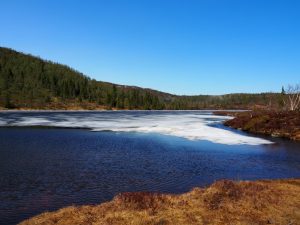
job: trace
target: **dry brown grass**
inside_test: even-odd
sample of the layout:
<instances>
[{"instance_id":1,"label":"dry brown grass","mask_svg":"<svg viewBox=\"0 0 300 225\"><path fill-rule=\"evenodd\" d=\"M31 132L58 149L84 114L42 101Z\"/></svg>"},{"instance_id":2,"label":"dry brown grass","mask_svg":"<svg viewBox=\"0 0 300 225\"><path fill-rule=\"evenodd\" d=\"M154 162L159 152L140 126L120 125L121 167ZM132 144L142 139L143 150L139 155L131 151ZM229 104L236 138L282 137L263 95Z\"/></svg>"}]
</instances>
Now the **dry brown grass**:
<instances>
[{"instance_id":1,"label":"dry brown grass","mask_svg":"<svg viewBox=\"0 0 300 225\"><path fill-rule=\"evenodd\" d=\"M300 141L300 111L249 111L247 112L235 113L235 118L231 120L226 121L224 124L233 128L241 129L245 131L257 134L261 134L270 135L278 137L282 137ZM221 114L226 115L226 112L216 112L220 115Z\"/></svg>"},{"instance_id":2,"label":"dry brown grass","mask_svg":"<svg viewBox=\"0 0 300 225\"><path fill-rule=\"evenodd\" d=\"M59 224L63 225L78 224L120 225L178 225L182 224L191 225L195 224L204 225L212 224L221 225L229 224L236 225L243 225L241 224L254 225L274 224L281 225L293 225L300 224L300 179L288 179L286 180L267 180L251 182L246 181L236 182L225 180L219 181L207 188L196 188L187 193L179 195L168 195L144 192L136 193L125 193L117 195L111 202L106 203L96 206L69 207L53 212L47 212L20 223L23 225L42 224Z\"/></svg>"}]
</instances>

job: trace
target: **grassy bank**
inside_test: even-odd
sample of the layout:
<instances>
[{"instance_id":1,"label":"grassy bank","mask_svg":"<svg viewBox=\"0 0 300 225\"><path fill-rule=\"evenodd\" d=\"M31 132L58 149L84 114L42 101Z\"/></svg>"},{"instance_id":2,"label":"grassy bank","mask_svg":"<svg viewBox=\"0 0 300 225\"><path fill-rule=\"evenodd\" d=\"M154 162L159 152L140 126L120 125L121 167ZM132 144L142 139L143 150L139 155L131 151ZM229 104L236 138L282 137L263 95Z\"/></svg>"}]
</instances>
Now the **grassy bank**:
<instances>
[{"instance_id":1,"label":"grassy bank","mask_svg":"<svg viewBox=\"0 0 300 225\"><path fill-rule=\"evenodd\" d=\"M248 112L232 113L230 115L235 117L235 118L224 123L227 126L245 131L256 134L260 134L269 135L276 137L281 137L288 138L292 140L300 141L300 112L294 111L246 111ZM218 112L215 114L222 114L222 112ZM228 113L225 114L228 115Z\"/></svg>"},{"instance_id":2,"label":"grassy bank","mask_svg":"<svg viewBox=\"0 0 300 225\"><path fill-rule=\"evenodd\" d=\"M189 224L187 225L200 224L273 224L300 224L300 179L287 179L285 180L269 180L249 182L248 181L236 182L225 180L216 182L207 188L196 188L189 192L184 194L178 195L147 193L125 193L117 195L112 201L99 205L77 207L73 206L61 209L55 212L47 212L20 223L23 225L36 224L81 224L124 225L128 224L135 225L148 224L146 225Z\"/></svg>"}]
</instances>

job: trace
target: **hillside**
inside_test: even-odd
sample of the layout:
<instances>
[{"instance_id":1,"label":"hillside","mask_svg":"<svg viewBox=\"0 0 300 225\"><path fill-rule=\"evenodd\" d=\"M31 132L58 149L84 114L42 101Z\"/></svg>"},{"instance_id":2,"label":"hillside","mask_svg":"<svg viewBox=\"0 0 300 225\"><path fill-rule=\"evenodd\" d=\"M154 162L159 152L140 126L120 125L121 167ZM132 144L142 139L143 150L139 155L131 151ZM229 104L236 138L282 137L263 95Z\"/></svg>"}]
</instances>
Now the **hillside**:
<instances>
[{"instance_id":1,"label":"hillside","mask_svg":"<svg viewBox=\"0 0 300 225\"><path fill-rule=\"evenodd\" d=\"M237 224L241 225L256 224L300 224L300 183L299 179L282 180L246 181L236 182L225 180L216 182L207 188L196 188L187 193L179 195L147 193L125 193L117 195L112 201L100 205L76 207L72 206L53 212L47 212L22 222L21 225L42 224L59 224L63 225L74 224L78 224L127 225L125 224L138 225L162 225L175 224L182 225L205 224L222 225Z\"/></svg>"},{"instance_id":2,"label":"hillside","mask_svg":"<svg viewBox=\"0 0 300 225\"><path fill-rule=\"evenodd\" d=\"M154 90L130 86L118 85L106 82L97 81L67 66L45 60L7 48L0 47L0 108L47 109L110 109L114 108L123 109L206 109L251 108L256 107L263 108L267 107L278 108L280 105L280 95L275 93L249 94L232 94L216 96L203 95L193 96L178 96ZM201 92L201 86L199 86L199 92Z\"/></svg>"}]
</instances>

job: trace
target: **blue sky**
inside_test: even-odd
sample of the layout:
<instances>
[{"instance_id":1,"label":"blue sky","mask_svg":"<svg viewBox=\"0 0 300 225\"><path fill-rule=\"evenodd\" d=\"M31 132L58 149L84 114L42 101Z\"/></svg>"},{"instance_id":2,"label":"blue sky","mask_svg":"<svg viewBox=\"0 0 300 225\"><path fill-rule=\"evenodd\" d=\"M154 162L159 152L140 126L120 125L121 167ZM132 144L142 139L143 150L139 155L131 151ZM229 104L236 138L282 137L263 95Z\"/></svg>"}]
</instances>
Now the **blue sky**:
<instances>
[{"instance_id":1,"label":"blue sky","mask_svg":"<svg viewBox=\"0 0 300 225\"><path fill-rule=\"evenodd\" d=\"M70 66L97 80L151 88L177 94L218 94L242 92L280 91L281 86L300 82L300 1L295 0L176 0L79 0L8 0L0 2L0 46L8 47Z\"/></svg>"}]
</instances>

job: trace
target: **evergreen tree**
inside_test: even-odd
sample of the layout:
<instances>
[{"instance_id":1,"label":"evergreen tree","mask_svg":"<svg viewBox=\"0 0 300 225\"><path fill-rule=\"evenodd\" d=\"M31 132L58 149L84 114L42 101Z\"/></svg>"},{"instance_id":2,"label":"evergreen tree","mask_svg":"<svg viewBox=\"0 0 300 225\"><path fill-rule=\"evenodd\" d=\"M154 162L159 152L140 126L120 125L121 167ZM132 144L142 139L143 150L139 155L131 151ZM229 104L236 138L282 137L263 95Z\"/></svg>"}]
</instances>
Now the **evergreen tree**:
<instances>
[{"instance_id":1,"label":"evergreen tree","mask_svg":"<svg viewBox=\"0 0 300 225\"><path fill-rule=\"evenodd\" d=\"M284 95L285 95L286 92L285 91L284 86L282 86L281 94Z\"/></svg>"},{"instance_id":2,"label":"evergreen tree","mask_svg":"<svg viewBox=\"0 0 300 225\"><path fill-rule=\"evenodd\" d=\"M281 93L245 94L234 94L218 96L198 95L200 96L178 96L148 89L144 89L136 87L130 87L101 82L94 80L67 66L47 61L9 49L0 47L0 107L4 107L9 108L13 107L46 108L50 106L61 107L73 103L79 105L89 104L98 105L109 108L146 109L191 109L214 108L234 109L247 108L256 105L267 106L270 102L275 103L280 107L283 95L285 95L285 91L283 86Z\"/></svg>"}]
</instances>

